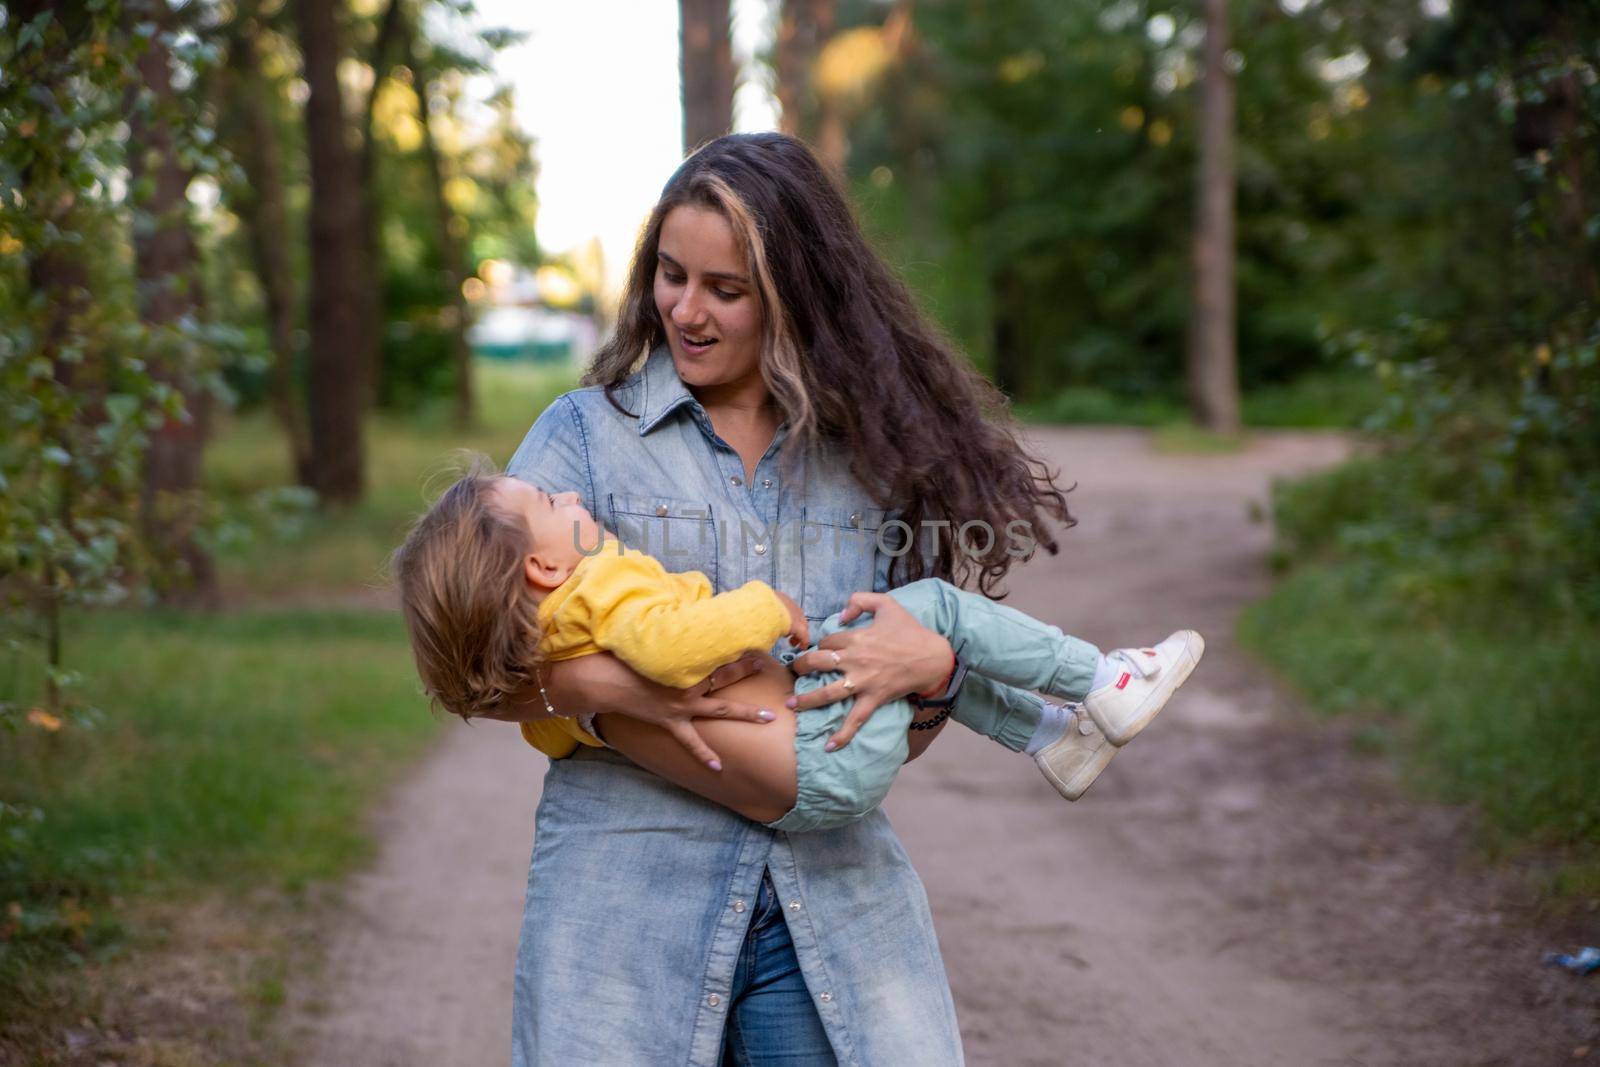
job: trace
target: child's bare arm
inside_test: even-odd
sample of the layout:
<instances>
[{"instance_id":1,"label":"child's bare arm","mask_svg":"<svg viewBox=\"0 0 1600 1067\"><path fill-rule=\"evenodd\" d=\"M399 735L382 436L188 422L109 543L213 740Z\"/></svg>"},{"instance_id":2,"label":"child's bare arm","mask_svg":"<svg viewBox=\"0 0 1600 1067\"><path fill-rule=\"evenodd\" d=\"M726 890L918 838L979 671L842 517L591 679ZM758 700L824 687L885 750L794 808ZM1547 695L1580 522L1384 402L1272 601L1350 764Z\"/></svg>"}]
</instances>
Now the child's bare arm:
<instances>
[{"instance_id":1,"label":"child's bare arm","mask_svg":"<svg viewBox=\"0 0 1600 1067\"><path fill-rule=\"evenodd\" d=\"M806 648L810 643L808 621L803 611L794 599L777 589L773 591L790 615L790 628L788 632L789 637L796 648Z\"/></svg>"},{"instance_id":2,"label":"child's bare arm","mask_svg":"<svg viewBox=\"0 0 1600 1067\"><path fill-rule=\"evenodd\" d=\"M757 670L757 657L751 656L723 665L697 686L682 690L669 688L645 678L610 654L599 653L543 665L541 669L548 697L557 717L572 717L583 714L630 716L663 732L695 759L705 764L719 759L717 751L705 742L699 727L711 720L737 721L760 726L768 725L774 712L783 712L782 697L772 703L771 710L739 700L732 685ZM531 685L505 707L484 717L513 722L529 722L551 718L538 687Z\"/></svg>"}]
</instances>

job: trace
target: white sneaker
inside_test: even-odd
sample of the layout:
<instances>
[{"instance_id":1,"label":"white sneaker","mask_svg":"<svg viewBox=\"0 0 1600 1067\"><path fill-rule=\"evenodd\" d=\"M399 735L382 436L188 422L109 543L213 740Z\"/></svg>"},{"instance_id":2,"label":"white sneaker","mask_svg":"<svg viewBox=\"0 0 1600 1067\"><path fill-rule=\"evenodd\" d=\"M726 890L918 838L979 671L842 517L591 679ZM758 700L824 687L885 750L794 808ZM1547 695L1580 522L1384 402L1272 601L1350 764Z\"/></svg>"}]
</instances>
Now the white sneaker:
<instances>
[{"instance_id":1,"label":"white sneaker","mask_svg":"<svg viewBox=\"0 0 1600 1067\"><path fill-rule=\"evenodd\" d=\"M1195 631L1183 629L1152 648L1120 649L1107 654L1107 659L1121 669L1116 679L1087 694L1084 706L1112 746L1123 746L1145 728L1162 709L1176 690L1190 675L1204 652L1204 639Z\"/></svg>"},{"instance_id":2,"label":"white sneaker","mask_svg":"<svg viewBox=\"0 0 1600 1067\"><path fill-rule=\"evenodd\" d=\"M1117 748L1110 743L1091 717L1085 714L1081 705L1067 705L1074 713L1061 738L1038 751L1033 757L1041 772L1062 797L1074 802L1086 791L1117 752Z\"/></svg>"}]
</instances>

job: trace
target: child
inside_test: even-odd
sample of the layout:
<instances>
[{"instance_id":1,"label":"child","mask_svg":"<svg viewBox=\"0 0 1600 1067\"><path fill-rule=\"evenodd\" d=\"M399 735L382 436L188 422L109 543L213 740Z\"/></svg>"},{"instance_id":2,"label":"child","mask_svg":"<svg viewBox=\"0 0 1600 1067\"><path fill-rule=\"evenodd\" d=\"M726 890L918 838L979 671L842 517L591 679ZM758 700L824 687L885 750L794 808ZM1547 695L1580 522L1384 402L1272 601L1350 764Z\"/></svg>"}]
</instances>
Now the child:
<instances>
[{"instance_id":1,"label":"child","mask_svg":"<svg viewBox=\"0 0 1600 1067\"><path fill-rule=\"evenodd\" d=\"M403 608L420 675L431 698L455 714L507 718L513 696L543 689L540 665L608 650L643 676L672 688L687 688L750 650L766 650L786 634L795 649L810 643L806 618L793 600L758 580L717 596L700 572L668 573L655 558L626 547L603 531L573 493L550 494L507 476L472 472L452 486L417 524L395 557ZM1152 648L1113 651L1109 656L1052 626L940 580L926 578L888 593L923 625L946 637L967 669L1013 686L1037 689L1082 707L1040 703L1029 750L1046 778L1069 801L1082 795L1115 753L1151 721L1196 664L1205 646L1194 631L1180 631ZM522 723L526 739L553 759L568 756L581 745L614 746L642 766L781 830L808 830L837 826L867 814L880 803L908 753L907 729L935 725L944 712L915 724L914 697L878 707L849 744L836 750L825 744L849 711L848 698L746 734L753 745L741 771L767 802L730 800L728 790L710 785L702 768L687 769L674 739L620 716L562 718L544 702L551 717ZM791 685L800 694L848 678L827 670L799 676ZM867 622L848 611L821 624L824 635ZM957 703L954 718L982 730Z\"/></svg>"}]
</instances>

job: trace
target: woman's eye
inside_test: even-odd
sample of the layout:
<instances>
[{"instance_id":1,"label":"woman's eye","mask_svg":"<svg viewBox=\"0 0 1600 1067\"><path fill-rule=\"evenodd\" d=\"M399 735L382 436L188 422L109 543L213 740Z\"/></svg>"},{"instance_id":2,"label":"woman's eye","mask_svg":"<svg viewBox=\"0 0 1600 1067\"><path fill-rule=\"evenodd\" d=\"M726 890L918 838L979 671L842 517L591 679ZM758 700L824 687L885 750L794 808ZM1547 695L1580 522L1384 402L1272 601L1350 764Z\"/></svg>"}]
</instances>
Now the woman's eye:
<instances>
[{"instance_id":1,"label":"woman's eye","mask_svg":"<svg viewBox=\"0 0 1600 1067\"><path fill-rule=\"evenodd\" d=\"M663 271L663 279L672 285L682 284L685 280L684 276Z\"/></svg>"},{"instance_id":2,"label":"woman's eye","mask_svg":"<svg viewBox=\"0 0 1600 1067\"><path fill-rule=\"evenodd\" d=\"M730 302L738 298L741 294L737 292L731 292L720 289L714 289L713 292L721 299L726 302Z\"/></svg>"}]
</instances>

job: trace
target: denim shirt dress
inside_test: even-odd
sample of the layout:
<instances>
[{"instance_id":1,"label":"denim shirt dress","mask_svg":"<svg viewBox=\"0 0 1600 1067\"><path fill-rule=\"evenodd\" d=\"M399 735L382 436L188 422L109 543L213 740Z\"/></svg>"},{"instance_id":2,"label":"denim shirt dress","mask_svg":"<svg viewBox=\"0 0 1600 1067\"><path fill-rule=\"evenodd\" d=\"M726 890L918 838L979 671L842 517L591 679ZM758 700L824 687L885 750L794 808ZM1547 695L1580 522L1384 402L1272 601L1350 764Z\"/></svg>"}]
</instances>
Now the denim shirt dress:
<instances>
[{"instance_id":1,"label":"denim shirt dress","mask_svg":"<svg viewBox=\"0 0 1600 1067\"><path fill-rule=\"evenodd\" d=\"M764 870L771 871L807 988L841 1065L938 1067L963 1062L956 1017L923 886L882 810L842 828L792 835L768 829L643 770L611 750L586 748L549 766L540 803L515 974L513 1065L719 1064L728 995ZM564 394L539 417L508 466L510 474L549 491L575 491L598 520L675 571L700 570L720 593L757 578L796 597L814 624L841 609L852 591L886 588L890 556L876 544L885 516L842 463L819 455L780 464L781 429L747 485L739 454L717 436L705 411L683 384L663 347L615 393L625 416L595 386Z\"/></svg>"}]
</instances>

